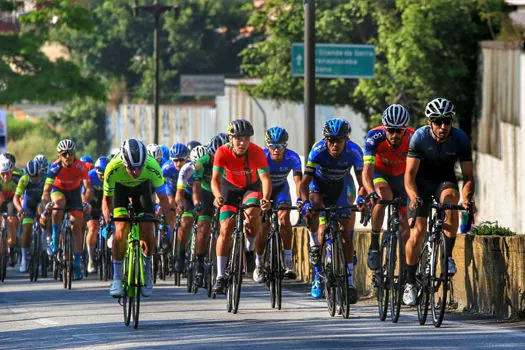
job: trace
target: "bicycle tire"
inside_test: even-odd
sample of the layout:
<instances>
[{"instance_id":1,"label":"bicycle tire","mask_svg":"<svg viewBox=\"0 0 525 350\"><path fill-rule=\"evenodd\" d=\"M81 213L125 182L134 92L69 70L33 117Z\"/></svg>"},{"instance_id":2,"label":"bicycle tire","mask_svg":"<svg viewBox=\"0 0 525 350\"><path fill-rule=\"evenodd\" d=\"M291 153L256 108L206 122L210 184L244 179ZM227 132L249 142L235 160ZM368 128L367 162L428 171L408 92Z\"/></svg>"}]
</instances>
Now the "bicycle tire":
<instances>
[{"instance_id":1,"label":"bicycle tire","mask_svg":"<svg viewBox=\"0 0 525 350\"><path fill-rule=\"evenodd\" d=\"M276 247L275 250L276 256L275 254L276 261L275 268L274 277L276 281L276 290L277 294L276 297L277 309L281 311L282 303L282 281L284 276L283 263L283 254L282 243L281 238L279 233L277 232L275 239L275 243Z\"/></svg>"},{"instance_id":2,"label":"bicycle tire","mask_svg":"<svg viewBox=\"0 0 525 350\"><path fill-rule=\"evenodd\" d=\"M33 281L37 283L39 275L40 259L39 258L41 254L41 239L40 232L36 230L35 235L35 246L34 253L31 258L31 260L33 263Z\"/></svg>"},{"instance_id":3,"label":"bicycle tire","mask_svg":"<svg viewBox=\"0 0 525 350\"><path fill-rule=\"evenodd\" d=\"M348 319L350 314L350 305L348 289L349 289L347 263L344 250L343 243L341 239L341 233L339 232L333 240L333 244L332 259L334 272L336 279L336 296L338 311L345 319Z\"/></svg>"},{"instance_id":4,"label":"bicycle tire","mask_svg":"<svg viewBox=\"0 0 525 350\"><path fill-rule=\"evenodd\" d=\"M142 250L139 243L135 247L133 261L134 267L133 276L133 280L134 284L133 289L134 296L133 301L133 316L134 328L137 329L139 324L140 308L141 290L143 283L143 279L142 279L144 267L141 259L142 255Z\"/></svg>"},{"instance_id":5,"label":"bicycle tire","mask_svg":"<svg viewBox=\"0 0 525 350\"><path fill-rule=\"evenodd\" d=\"M54 280L58 280L59 278L60 276L60 280L62 280L60 275L59 277L59 271L61 268L58 263L58 261L56 255L51 258L52 270L53 274L53 278Z\"/></svg>"},{"instance_id":6,"label":"bicycle tire","mask_svg":"<svg viewBox=\"0 0 525 350\"><path fill-rule=\"evenodd\" d=\"M124 259L123 270L123 287L124 295L121 297L122 301L123 310L124 318L124 322L125 326L129 326L131 320L132 310L133 301L132 288L130 284L130 276L133 275L133 268L134 270L133 264L130 264L130 260L133 256L130 256L130 251L129 247L127 253Z\"/></svg>"},{"instance_id":7,"label":"bicycle tire","mask_svg":"<svg viewBox=\"0 0 525 350\"><path fill-rule=\"evenodd\" d=\"M428 286L429 277L426 272L427 271L428 255L428 246L425 244L419 261L416 276L417 276L418 290L417 306L418 318L420 325L424 325L426 322L429 306L429 284Z\"/></svg>"},{"instance_id":8,"label":"bicycle tire","mask_svg":"<svg viewBox=\"0 0 525 350\"><path fill-rule=\"evenodd\" d=\"M67 231L68 239L68 261L67 268L68 272L67 279L67 290L71 290L73 275L74 271L73 260L73 249L72 232L70 228L69 227Z\"/></svg>"},{"instance_id":9,"label":"bicycle tire","mask_svg":"<svg viewBox=\"0 0 525 350\"><path fill-rule=\"evenodd\" d=\"M205 271L207 291L208 298L213 297L213 285L215 284L216 280L217 273L215 253L215 237L212 232L208 245L208 255L205 261Z\"/></svg>"},{"instance_id":10,"label":"bicycle tire","mask_svg":"<svg viewBox=\"0 0 525 350\"><path fill-rule=\"evenodd\" d=\"M30 282L33 282L34 278L34 268L33 270L34 262L34 258L36 255L36 244L35 233L33 230L31 233L31 241L30 252L31 258L28 263L29 263L28 269Z\"/></svg>"},{"instance_id":11,"label":"bicycle tire","mask_svg":"<svg viewBox=\"0 0 525 350\"><path fill-rule=\"evenodd\" d=\"M233 278L233 306L232 313L236 314L238 310L240 299L242 281L243 273L243 263L244 241L244 233L240 232L236 237L237 244L237 248L235 251L235 268Z\"/></svg>"},{"instance_id":12,"label":"bicycle tire","mask_svg":"<svg viewBox=\"0 0 525 350\"><path fill-rule=\"evenodd\" d=\"M430 300L433 323L434 327L438 327L442 324L446 308L448 287L448 260L447 256L446 243L443 232L440 232L438 239L434 241L433 257L432 262L430 292Z\"/></svg>"},{"instance_id":13,"label":"bicycle tire","mask_svg":"<svg viewBox=\"0 0 525 350\"><path fill-rule=\"evenodd\" d=\"M5 228L4 228L0 230L1 240L0 244L1 242L0 267L0 278L1 282L4 282L5 280L7 269L8 259L7 238L7 232Z\"/></svg>"},{"instance_id":14,"label":"bicycle tire","mask_svg":"<svg viewBox=\"0 0 525 350\"><path fill-rule=\"evenodd\" d=\"M267 242L264 254L265 279L266 286L269 290L270 294L270 304L271 308L275 308L276 302L276 294L274 270L275 263L273 257L274 259L274 250L275 248L273 243L274 239L273 232L270 232L268 241Z\"/></svg>"},{"instance_id":15,"label":"bicycle tire","mask_svg":"<svg viewBox=\"0 0 525 350\"><path fill-rule=\"evenodd\" d=\"M41 250L40 254L40 258L39 258L41 261L40 265L42 266L41 269L41 276L42 278L46 278L48 277L49 259L46 250Z\"/></svg>"},{"instance_id":16,"label":"bicycle tire","mask_svg":"<svg viewBox=\"0 0 525 350\"><path fill-rule=\"evenodd\" d=\"M69 263L68 258L69 256L68 251L69 245L68 243L69 237L67 233L67 230L66 230L62 232L61 248L62 262L61 266L62 270L62 277L61 282L62 280L64 289L67 289L68 283L68 267Z\"/></svg>"},{"instance_id":17,"label":"bicycle tire","mask_svg":"<svg viewBox=\"0 0 525 350\"><path fill-rule=\"evenodd\" d=\"M384 231L381 238L380 257L381 258L380 267L377 273L378 293L378 304L379 318L382 322L386 320L389 301L389 290L388 286L389 282L388 277L388 270L389 242L388 238L389 236L389 231Z\"/></svg>"},{"instance_id":18,"label":"bicycle tire","mask_svg":"<svg viewBox=\"0 0 525 350\"><path fill-rule=\"evenodd\" d=\"M324 288L324 292L327 303L328 312L331 317L335 316L336 308L336 290L335 286L333 269L331 259L328 258L326 252L326 243L322 245L323 257L322 259L323 263L323 272L324 276L323 280Z\"/></svg>"},{"instance_id":19,"label":"bicycle tire","mask_svg":"<svg viewBox=\"0 0 525 350\"><path fill-rule=\"evenodd\" d=\"M404 281L403 275L404 271L404 257L402 235L400 231L398 231L390 237L391 246L390 251L389 270L390 292L390 313L392 322L397 323L399 319L401 307Z\"/></svg>"}]
</instances>

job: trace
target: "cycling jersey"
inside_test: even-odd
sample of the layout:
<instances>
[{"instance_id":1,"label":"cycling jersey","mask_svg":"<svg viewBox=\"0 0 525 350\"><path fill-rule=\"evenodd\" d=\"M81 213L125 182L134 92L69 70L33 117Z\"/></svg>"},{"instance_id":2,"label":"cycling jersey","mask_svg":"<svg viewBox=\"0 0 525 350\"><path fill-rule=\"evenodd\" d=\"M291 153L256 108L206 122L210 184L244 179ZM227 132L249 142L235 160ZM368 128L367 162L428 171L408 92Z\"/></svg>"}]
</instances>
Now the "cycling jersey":
<instances>
[{"instance_id":1,"label":"cycling jersey","mask_svg":"<svg viewBox=\"0 0 525 350\"><path fill-rule=\"evenodd\" d=\"M211 192L211 182L213 166L213 160L210 155L206 154L206 155L198 159L195 164L194 181L201 181L201 187L205 190Z\"/></svg>"},{"instance_id":2,"label":"cycling jersey","mask_svg":"<svg viewBox=\"0 0 525 350\"><path fill-rule=\"evenodd\" d=\"M176 167L172 161L168 162L170 163L165 163L162 168L162 174L165 179L166 183L166 193L170 196L174 196L176 193L177 186L177 182L179 177L180 170L176 168Z\"/></svg>"},{"instance_id":3,"label":"cycling jersey","mask_svg":"<svg viewBox=\"0 0 525 350\"><path fill-rule=\"evenodd\" d=\"M360 147L352 141L347 141L346 146L343 152L339 157L335 158L330 155L325 140L321 140L315 144L309 154L306 166L308 169L304 173L310 173L320 180L330 182L342 182L353 167L357 175L362 172L363 164L363 153Z\"/></svg>"},{"instance_id":4,"label":"cycling jersey","mask_svg":"<svg viewBox=\"0 0 525 350\"><path fill-rule=\"evenodd\" d=\"M416 130L410 142L408 157L420 159L420 163L416 178L435 182L448 181L457 182L454 170L455 163L458 159L461 162L472 161L471 143L467 135L459 128L453 127L446 141L442 143L438 142L431 134L431 127L427 125Z\"/></svg>"},{"instance_id":5,"label":"cycling jersey","mask_svg":"<svg viewBox=\"0 0 525 350\"><path fill-rule=\"evenodd\" d=\"M15 193L19 196L24 196L24 199L33 199L39 201L41 199L45 182L45 177L42 175L36 183L32 181L30 177L26 174L21 177L16 188Z\"/></svg>"},{"instance_id":6,"label":"cycling jersey","mask_svg":"<svg viewBox=\"0 0 525 350\"><path fill-rule=\"evenodd\" d=\"M180 189L185 190L186 193L191 194L194 180L193 176L195 168L192 162L187 162L189 163L184 164L180 171L179 170L179 174L177 182L177 189Z\"/></svg>"},{"instance_id":7,"label":"cycling jersey","mask_svg":"<svg viewBox=\"0 0 525 350\"><path fill-rule=\"evenodd\" d=\"M164 184L164 179L158 162L151 156L148 154L143 168L138 178L133 178L127 173L126 168L120 157L114 157L108 164L105 171L103 186L103 194L106 196L114 196L115 184L119 184L131 188L135 187L147 181L150 181L158 195L166 194L166 190Z\"/></svg>"},{"instance_id":8,"label":"cycling jersey","mask_svg":"<svg viewBox=\"0 0 525 350\"><path fill-rule=\"evenodd\" d=\"M19 176L14 174L14 171L12 175L10 182L9 180L7 183L0 179L0 190L4 198L4 199L13 198L20 178Z\"/></svg>"},{"instance_id":9,"label":"cycling jersey","mask_svg":"<svg viewBox=\"0 0 525 350\"><path fill-rule=\"evenodd\" d=\"M387 139L385 128L384 126L378 126L368 132L366 139L364 157L364 164L375 164L375 171L376 171L382 174L393 176L403 175L405 173L406 163L406 159L408 152L410 140L415 131L411 128L407 128L405 134L402 138L401 143L397 148L393 148Z\"/></svg>"},{"instance_id":10,"label":"cycling jersey","mask_svg":"<svg viewBox=\"0 0 525 350\"><path fill-rule=\"evenodd\" d=\"M221 173L224 180L239 188L245 188L257 182L260 174L264 173L269 171L268 164L264 151L258 146L253 143L250 143L247 151L244 155L240 156L235 155L232 144L229 143L218 148L214 157L213 171Z\"/></svg>"},{"instance_id":11,"label":"cycling jersey","mask_svg":"<svg viewBox=\"0 0 525 350\"><path fill-rule=\"evenodd\" d=\"M88 172L85 163L76 158L71 167L64 167L60 160L55 161L49 168L47 178L45 181L46 184L52 184L56 188L61 190L70 191L79 188L83 180L89 180Z\"/></svg>"},{"instance_id":12,"label":"cycling jersey","mask_svg":"<svg viewBox=\"0 0 525 350\"><path fill-rule=\"evenodd\" d=\"M278 162L271 159L270 151L267 147L264 150L269 167L270 176L272 181L272 187L278 187L283 186L287 179L289 173L293 170L293 176L301 176L302 174L301 161L297 153L289 149L286 149L282 160Z\"/></svg>"},{"instance_id":13,"label":"cycling jersey","mask_svg":"<svg viewBox=\"0 0 525 350\"><path fill-rule=\"evenodd\" d=\"M25 174L25 170L19 167L15 166L14 165L13 174L14 174L18 176L19 177L23 177L21 176Z\"/></svg>"}]
</instances>

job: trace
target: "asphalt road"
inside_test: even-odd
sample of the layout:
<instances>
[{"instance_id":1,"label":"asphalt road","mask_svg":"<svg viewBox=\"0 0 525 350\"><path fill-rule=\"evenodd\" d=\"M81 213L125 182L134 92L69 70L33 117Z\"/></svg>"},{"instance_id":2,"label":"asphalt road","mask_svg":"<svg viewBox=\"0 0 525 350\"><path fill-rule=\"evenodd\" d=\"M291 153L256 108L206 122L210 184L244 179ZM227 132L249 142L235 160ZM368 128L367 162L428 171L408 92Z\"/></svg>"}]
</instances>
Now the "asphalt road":
<instances>
[{"instance_id":1,"label":"asphalt road","mask_svg":"<svg viewBox=\"0 0 525 350\"><path fill-rule=\"evenodd\" d=\"M100 282L93 276L79 282L74 281L72 291L64 290L59 282L47 278L33 284L15 269L8 269L8 276L4 284L0 284L0 349L59 349L84 348L88 349L171 348L253 348L285 349L324 348L336 349L349 348L399 348L404 349L427 348L525 348L525 328L522 323L495 324L495 320L470 318L447 314L442 327L437 329L430 325L419 326L415 309L404 308L398 324L379 321L373 300L360 302L351 309L351 319L329 317L324 300L311 300L304 285L290 284L284 292L282 310L271 310L267 288L248 280L243 286L238 314L227 314L223 295L214 300L208 299L204 291L195 294L188 294L185 287L173 287L171 281L156 285L152 296L142 301L139 330L124 326L121 306L108 294L109 282Z\"/></svg>"}]
</instances>

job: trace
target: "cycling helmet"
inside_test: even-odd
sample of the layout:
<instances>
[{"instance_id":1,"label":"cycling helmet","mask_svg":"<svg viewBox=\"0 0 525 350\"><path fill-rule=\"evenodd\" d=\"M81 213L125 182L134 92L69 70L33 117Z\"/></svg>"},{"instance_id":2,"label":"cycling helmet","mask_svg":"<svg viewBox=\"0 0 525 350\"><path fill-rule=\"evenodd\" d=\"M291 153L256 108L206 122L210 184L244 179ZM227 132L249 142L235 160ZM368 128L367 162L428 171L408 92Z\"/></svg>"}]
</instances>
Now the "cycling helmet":
<instances>
[{"instance_id":1,"label":"cycling helmet","mask_svg":"<svg viewBox=\"0 0 525 350\"><path fill-rule=\"evenodd\" d=\"M0 173L5 173L10 171L13 170L14 166L14 165L11 160L3 155L1 156L0 157Z\"/></svg>"},{"instance_id":2,"label":"cycling helmet","mask_svg":"<svg viewBox=\"0 0 525 350\"><path fill-rule=\"evenodd\" d=\"M436 98L429 102L426 107L425 114L427 118L447 116L453 117L455 114L455 108L453 103L449 100L445 98Z\"/></svg>"},{"instance_id":3,"label":"cycling helmet","mask_svg":"<svg viewBox=\"0 0 525 350\"><path fill-rule=\"evenodd\" d=\"M12 153L6 152L2 154L13 163L13 167L16 163L16 158Z\"/></svg>"},{"instance_id":4,"label":"cycling helmet","mask_svg":"<svg viewBox=\"0 0 525 350\"><path fill-rule=\"evenodd\" d=\"M147 153L146 146L140 141L136 139L131 138L126 140L122 145L120 151L120 157L122 161L126 167L134 170L142 168L145 162L147 157Z\"/></svg>"},{"instance_id":5,"label":"cycling helmet","mask_svg":"<svg viewBox=\"0 0 525 350\"><path fill-rule=\"evenodd\" d=\"M242 119L236 119L238 120L234 120L229 124L228 129L228 135L233 136L253 136L254 132L253 127L249 121Z\"/></svg>"},{"instance_id":6,"label":"cycling helmet","mask_svg":"<svg viewBox=\"0 0 525 350\"><path fill-rule=\"evenodd\" d=\"M31 177L39 175L41 168L40 162L37 161L33 159L34 160L30 160L26 165L25 169L25 173Z\"/></svg>"},{"instance_id":7,"label":"cycling helmet","mask_svg":"<svg viewBox=\"0 0 525 350\"><path fill-rule=\"evenodd\" d=\"M94 162L92 157L88 155L85 155L80 158L80 159L82 162L89 163L93 164Z\"/></svg>"},{"instance_id":8,"label":"cycling helmet","mask_svg":"<svg viewBox=\"0 0 525 350\"><path fill-rule=\"evenodd\" d=\"M187 146L181 143L177 143L173 145L169 151L169 157L172 159L182 158L186 158L189 154L189 151Z\"/></svg>"},{"instance_id":9,"label":"cycling helmet","mask_svg":"<svg viewBox=\"0 0 525 350\"><path fill-rule=\"evenodd\" d=\"M69 139L64 139L60 141L57 146L57 152L59 153L67 151L74 151L76 150L76 146L73 140Z\"/></svg>"},{"instance_id":10,"label":"cycling helmet","mask_svg":"<svg viewBox=\"0 0 525 350\"><path fill-rule=\"evenodd\" d=\"M190 152L196 147L201 145L201 143L195 140L191 140L193 141L188 142L186 145Z\"/></svg>"},{"instance_id":11,"label":"cycling helmet","mask_svg":"<svg viewBox=\"0 0 525 350\"><path fill-rule=\"evenodd\" d=\"M382 124L387 127L402 128L407 127L410 121L410 115L406 108L399 104L392 104L386 108L382 115Z\"/></svg>"},{"instance_id":12,"label":"cycling helmet","mask_svg":"<svg viewBox=\"0 0 525 350\"><path fill-rule=\"evenodd\" d=\"M147 145L147 153L157 160L159 162L162 160L163 156L161 148L156 144L152 143Z\"/></svg>"},{"instance_id":13,"label":"cycling helmet","mask_svg":"<svg viewBox=\"0 0 525 350\"><path fill-rule=\"evenodd\" d=\"M170 155L169 157L170 152L169 154L169 148L167 146L163 145L159 145L160 148L162 153L162 158L166 160L169 159Z\"/></svg>"},{"instance_id":14,"label":"cycling helmet","mask_svg":"<svg viewBox=\"0 0 525 350\"><path fill-rule=\"evenodd\" d=\"M223 140L223 144L225 144L229 142L229 135L226 133L220 133L215 136L217 136L221 138Z\"/></svg>"},{"instance_id":15,"label":"cycling helmet","mask_svg":"<svg viewBox=\"0 0 525 350\"><path fill-rule=\"evenodd\" d=\"M97 159L97 160L94 167L97 174L102 175L103 175L106 167L109 162L109 160L107 157L103 156L102 156Z\"/></svg>"},{"instance_id":16,"label":"cycling helmet","mask_svg":"<svg viewBox=\"0 0 525 350\"><path fill-rule=\"evenodd\" d=\"M224 139L219 135L217 135L210 140L207 150L210 155L213 156L219 147L225 144Z\"/></svg>"},{"instance_id":17,"label":"cycling helmet","mask_svg":"<svg viewBox=\"0 0 525 350\"><path fill-rule=\"evenodd\" d=\"M265 140L266 144L281 143L287 143L289 137L287 132L284 128L280 127L273 127L269 129L268 129L265 134Z\"/></svg>"},{"instance_id":18,"label":"cycling helmet","mask_svg":"<svg viewBox=\"0 0 525 350\"><path fill-rule=\"evenodd\" d=\"M351 132L351 127L349 122L343 119L339 118L334 118L325 122L323 129L323 133L324 137L347 137Z\"/></svg>"},{"instance_id":19,"label":"cycling helmet","mask_svg":"<svg viewBox=\"0 0 525 350\"><path fill-rule=\"evenodd\" d=\"M47 172L49 164L47 159L45 155L41 154L36 155L33 160L38 161L40 164L40 169L45 171Z\"/></svg>"},{"instance_id":20,"label":"cycling helmet","mask_svg":"<svg viewBox=\"0 0 525 350\"><path fill-rule=\"evenodd\" d=\"M109 159L111 159L117 154L120 152L120 148L112 148L109 155L108 156Z\"/></svg>"},{"instance_id":21,"label":"cycling helmet","mask_svg":"<svg viewBox=\"0 0 525 350\"><path fill-rule=\"evenodd\" d=\"M196 161L207 154L207 150L205 146L199 145L192 149L190 153L190 158L191 162L195 164Z\"/></svg>"}]
</instances>

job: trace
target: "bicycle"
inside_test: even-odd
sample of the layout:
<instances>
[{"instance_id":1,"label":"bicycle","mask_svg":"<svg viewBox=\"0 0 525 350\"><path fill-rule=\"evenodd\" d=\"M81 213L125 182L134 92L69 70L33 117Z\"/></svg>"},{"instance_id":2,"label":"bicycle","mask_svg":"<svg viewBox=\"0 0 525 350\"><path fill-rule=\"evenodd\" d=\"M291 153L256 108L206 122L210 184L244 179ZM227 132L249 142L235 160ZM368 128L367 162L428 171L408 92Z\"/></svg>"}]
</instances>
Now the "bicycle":
<instances>
[{"instance_id":1,"label":"bicycle","mask_svg":"<svg viewBox=\"0 0 525 350\"><path fill-rule=\"evenodd\" d=\"M220 212L218 208L215 208L214 214L212 218L212 222L211 226L210 235L208 243L207 253L204 260L204 284L207 289L207 293L208 297L213 297L214 300L216 297L215 293L213 293L213 285L215 284L217 276L216 253L216 244L219 233L219 214Z\"/></svg>"},{"instance_id":2,"label":"bicycle","mask_svg":"<svg viewBox=\"0 0 525 350\"><path fill-rule=\"evenodd\" d=\"M282 298L282 280L284 276L284 267L282 242L279 229L280 229L278 215L279 210L295 210L298 208L294 206L280 206L278 207L273 207L268 211L264 213L263 221L269 220L270 224L270 229L264 255L265 279L267 286L270 291L270 297L271 307L281 310Z\"/></svg>"},{"instance_id":3,"label":"bicycle","mask_svg":"<svg viewBox=\"0 0 525 350\"><path fill-rule=\"evenodd\" d=\"M172 260L170 263L170 267L173 271L174 277L174 285L176 286L180 286L181 282L182 272L177 272L174 267L176 259L178 258L180 242L178 240L178 231L181 225L181 214L177 214L175 222L175 224L172 236L173 236L172 251L171 256Z\"/></svg>"},{"instance_id":4,"label":"bicycle","mask_svg":"<svg viewBox=\"0 0 525 350\"><path fill-rule=\"evenodd\" d=\"M113 271L112 257L111 249L108 245L108 241L112 233L111 229L111 225L106 226L106 238L102 233L103 225L102 218L99 221L99 228L97 244L96 249L96 254L97 268L100 281L108 281L112 277Z\"/></svg>"},{"instance_id":5,"label":"bicycle","mask_svg":"<svg viewBox=\"0 0 525 350\"><path fill-rule=\"evenodd\" d=\"M449 278L448 271L448 263L447 248L443 228L445 217L445 210L467 210L461 205L432 203L428 214L432 214L432 209L436 209L428 223L428 230L422 251L420 255L416 275L416 281L418 288L417 306L419 323L424 326L428 313L429 304L431 309L433 324L436 328L441 326L443 320L446 307ZM411 228L415 225L415 213L412 218ZM470 207L468 210L470 223L472 214Z\"/></svg>"},{"instance_id":6,"label":"bicycle","mask_svg":"<svg viewBox=\"0 0 525 350\"><path fill-rule=\"evenodd\" d=\"M65 208L51 208L50 211L55 211L60 210L64 211L64 218L63 218L60 230L61 238L59 248L59 252L52 257L53 271L53 277L55 280L60 279L63 283L64 288L70 290L72 282L74 270L73 263L73 235L69 215L69 210L66 206Z\"/></svg>"},{"instance_id":7,"label":"bicycle","mask_svg":"<svg viewBox=\"0 0 525 350\"><path fill-rule=\"evenodd\" d=\"M380 250L380 255L381 261L379 270L374 275L375 283L378 289L378 301L379 317L382 322L387 318L387 311L390 303L390 315L393 323L397 323L399 318L403 292L405 263L404 252L404 247L400 225L399 208L405 203L400 197L393 200L380 200L376 203L388 206L387 217L387 229L382 236Z\"/></svg>"},{"instance_id":8,"label":"bicycle","mask_svg":"<svg viewBox=\"0 0 525 350\"><path fill-rule=\"evenodd\" d=\"M156 247L155 252L153 258L153 281L155 285L157 280L157 274L160 280L165 280L169 274L169 247L167 241L167 227L156 227Z\"/></svg>"},{"instance_id":9,"label":"bicycle","mask_svg":"<svg viewBox=\"0 0 525 350\"><path fill-rule=\"evenodd\" d=\"M326 298L329 314L333 317L336 311L345 318L349 318L350 310L350 303L348 291L349 286L348 277L347 261L344 250L342 233L341 233L337 219L339 215L337 211L348 209L358 212L359 208L355 205L348 205L346 206L331 206L322 208L312 209L310 210L325 213L327 225L323 234L323 238L321 246L321 259L322 267L319 272L319 277L321 282L324 287L324 294Z\"/></svg>"},{"instance_id":10,"label":"bicycle","mask_svg":"<svg viewBox=\"0 0 525 350\"><path fill-rule=\"evenodd\" d=\"M7 240L7 228L6 223L7 217L7 213L2 213L2 217L3 219L0 224L0 282L4 282L6 275L7 270L7 266L9 262L9 256Z\"/></svg>"},{"instance_id":11,"label":"bicycle","mask_svg":"<svg viewBox=\"0 0 525 350\"><path fill-rule=\"evenodd\" d=\"M118 298L119 305L123 305L124 323L127 327L133 321L136 330L139 323L140 303L141 291L145 284L145 269L140 238L139 223L144 222L152 222L156 223L160 221L152 217L142 216L144 217L136 217L132 206L130 203L129 210L129 217L115 218L111 217L111 222L126 222L132 224L128 234L126 251L123 263L123 296Z\"/></svg>"},{"instance_id":12,"label":"bicycle","mask_svg":"<svg viewBox=\"0 0 525 350\"><path fill-rule=\"evenodd\" d=\"M44 239L43 231L38 222L38 220L34 220L31 237L32 237L30 251L30 256L28 269L29 271L29 277L31 282L37 282L39 273L40 266L42 266L42 275L47 268L44 258L41 262L41 259L43 250L42 247L43 237Z\"/></svg>"}]
</instances>

